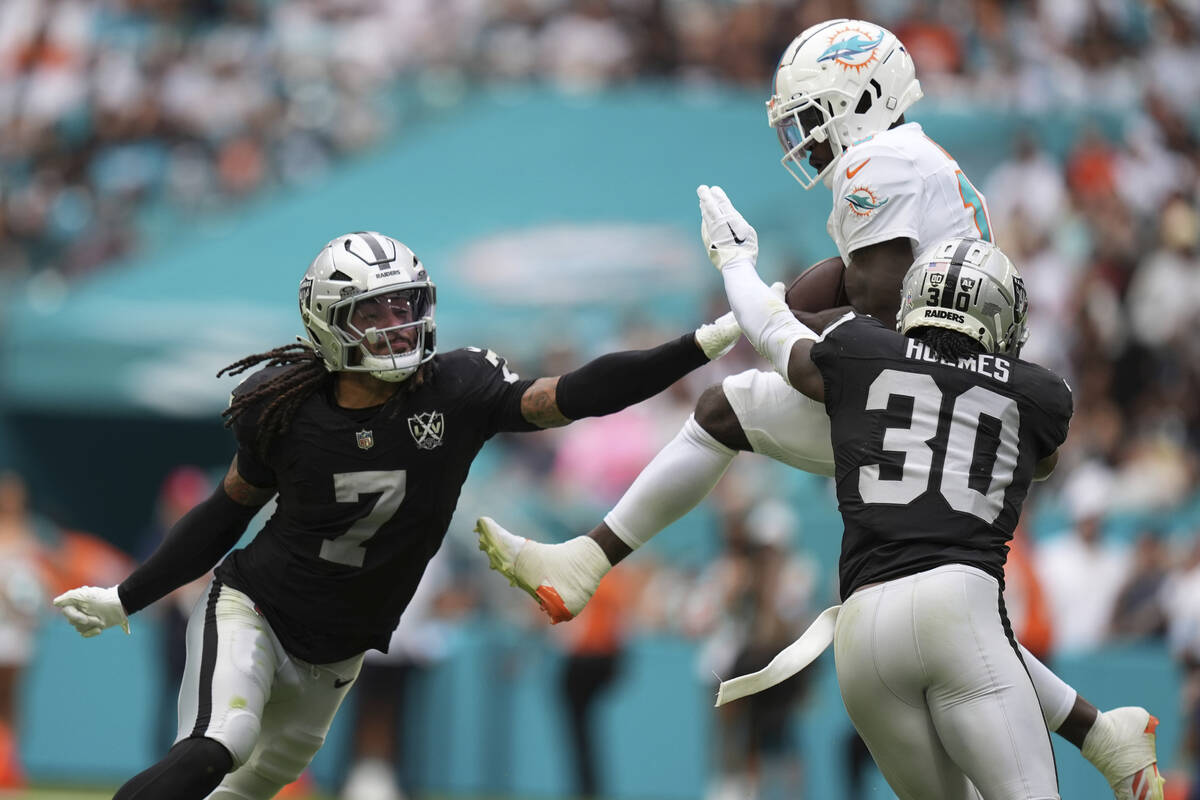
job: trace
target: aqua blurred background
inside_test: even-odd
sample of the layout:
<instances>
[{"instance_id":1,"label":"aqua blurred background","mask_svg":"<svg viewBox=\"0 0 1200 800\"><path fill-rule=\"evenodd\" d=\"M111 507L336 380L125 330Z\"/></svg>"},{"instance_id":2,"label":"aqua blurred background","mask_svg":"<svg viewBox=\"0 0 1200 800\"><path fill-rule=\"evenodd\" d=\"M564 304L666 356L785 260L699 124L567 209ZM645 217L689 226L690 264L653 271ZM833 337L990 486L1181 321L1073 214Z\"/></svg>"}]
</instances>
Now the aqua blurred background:
<instances>
[{"instance_id":1,"label":"aqua blurred background","mask_svg":"<svg viewBox=\"0 0 1200 800\"><path fill-rule=\"evenodd\" d=\"M80 640L44 601L78 582L113 583L151 549L167 508L196 502L228 464L233 445L218 416L236 380L214 378L220 367L298 336L295 290L305 266L325 241L346 230L375 229L399 238L419 254L437 282L439 347L488 346L523 375L554 374L612 348L650 343L692 328L724 309L721 288L700 247L694 186L720 183L760 233L762 274L783 281L836 250L825 231L828 190L802 191L783 169L763 107L775 57L809 21L853 13L891 26L911 48L928 95L911 113L987 194L1000 241L1027 274L1034 317L1029 355L1069 376L1078 408L1060 471L1031 497L1007 598L1018 636L1098 706L1144 705L1159 717L1159 759L1180 797L1193 768L1200 633L1200 353L1196 108L1197 16L1187 4L988 2L799 3L350 1L165 3L10 0L0 7L0 323L0 531L22 530L36 544L0 546L3 623L28 635L0 663L15 693L0 754L21 764L20 785L113 786L157 759L169 743L178 596L133 618L133 635ZM834 598L840 523L827 481L743 454L711 499L623 564L616 677L597 702L593 727L604 798L851 797L852 740L827 653L765 718L713 710L713 668L728 677L749 619L728 579L764 553L789 567L773 615L796 633ZM586 647L586 618L552 630L474 551L473 522L483 512L539 540L561 540L589 529L682 422L705 385L759 363L745 345L662 396L612 419L534 435L500 437L477 459L411 637L382 669L406 687L390 763L409 797L578 797L564 688L566 665ZM301 790L363 799L347 781L362 758L359 708L344 709ZM1055 741L1064 798L1105 796L1104 782L1070 745ZM868 765L861 797L891 796Z\"/></svg>"}]
</instances>

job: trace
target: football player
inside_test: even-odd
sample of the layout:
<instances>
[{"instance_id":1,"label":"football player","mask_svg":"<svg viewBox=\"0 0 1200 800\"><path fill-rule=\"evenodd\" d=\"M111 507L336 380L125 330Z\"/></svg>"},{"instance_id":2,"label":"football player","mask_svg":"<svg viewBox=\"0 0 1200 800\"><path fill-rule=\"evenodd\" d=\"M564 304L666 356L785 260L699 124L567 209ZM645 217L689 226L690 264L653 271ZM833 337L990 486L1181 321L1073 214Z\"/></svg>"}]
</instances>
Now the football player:
<instances>
[{"instance_id":1,"label":"football player","mask_svg":"<svg viewBox=\"0 0 1200 800\"><path fill-rule=\"evenodd\" d=\"M820 265L799 278L787 295L792 307L810 310L849 305L888 324L895 318L902 279L915 257L937 243L956 236L994 240L986 202L952 157L903 114L923 95L910 57L894 34L869 22L840 19L817 24L796 37L782 55L767 106L767 118L783 146L782 164L807 189L821 182L832 190L833 206L827 225L845 267L840 280L806 280ZM618 503L589 534L552 546L512 535L487 517L479 521L480 541L494 567L532 594L555 622L567 620L580 611L605 571L695 506L712 490L739 450L756 452L807 471L832 476L834 469L829 422L823 405L796 392L777 373L752 370L731 376L704 392L680 433L646 467ZM1050 729L1072 742L1106 776L1118 800L1134 800L1134 786L1153 786L1147 800L1160 800L1153 732L1157 721L1143 708L1125 707L1102 713L1023 649Z\"/></svg>"},{"instance_id":2,"label":"football player","mask_svg":"<svg viewBox=\"0 0 1200 800\"><path fill-rule=\"evenodd\" d=\"M1025 338L1026 296L1019 273L998 247L978 238L954 238L938 244L907 271L895 328L852 310L815 334L759 280L747 242L755 235L718 186L699 189L709 248L745 335L793 388L826 406L831 425L837 495L844 528L838 574L842 605L832 609L836 673L846 709L889 784L902 800L969 800L1055 800L1059 797L1054 757L1036 693L1008 624L1002 593L1006 549L1032 481L1050 474L1068 430L1073 405L1068 385L1050 371L1017 358Z\"/></svg>"},{"instance_id":3,"label":"football player","mask_svg":"<svg viewBox=\"0 0 1200 800\"><path fill-rule=\"evenodd\" d=\"M442 542L471 463L486 441L500 431L532 431L617 411L665 389L680 377L730 349L740 334L732 315L653 349L608 354L562 376L523 380L492 350L469 348L437 353L434 281L410 248L389 236L361 231L332 239L314 258L299 287L299 306L308 341L249 356L221 371L236 374L263 364L237 387L225 415L237 441L236 453L220 487L176 524L153 555L115 588L74 588L53 601L81 634L89 638L114 625L129 631L128 616L208 571L233 547L259 509L273 497L277 507L261 532L244 548L235 550L216 567L214 581L188 621L186 668L180 692L178 738L164 759L125 783L116 800L267 799L298 777L318 750L369 649L387 650L388 642L429 561Z\"/></svg>"}]
</instances>

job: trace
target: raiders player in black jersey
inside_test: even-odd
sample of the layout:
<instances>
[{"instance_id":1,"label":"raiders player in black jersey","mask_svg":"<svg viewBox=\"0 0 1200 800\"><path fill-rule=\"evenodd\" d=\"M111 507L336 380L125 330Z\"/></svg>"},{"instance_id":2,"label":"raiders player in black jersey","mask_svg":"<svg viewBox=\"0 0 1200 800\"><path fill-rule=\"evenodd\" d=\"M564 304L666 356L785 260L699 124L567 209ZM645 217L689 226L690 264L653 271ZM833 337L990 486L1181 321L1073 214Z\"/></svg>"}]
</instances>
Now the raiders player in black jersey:
<instances>
[{"instance_id":1,"label":"raiders player in black jersey","mask_svg":"<svg viewBox=\"0 0 1200 800\"><path fill-rule=\"evenodd\" d=\"M265 364L237 386L226 414L238 447L222 486L178 523L153 555L116 588L80 587L54 601L84 637L116 624L128 628L126 617L208 571L237 542L253 515L274 496L276 512L249 545L230 554L216 569L211 588L190 619L177 741L164 759L124 784L116 799L269 798L299 775L317 751L369 648L384 649L429 560L442 542L472 461L487 440L500 431L531 431L620 410L668 387L686 373L727 351L741 334L731 315L654 349L607 354L562 377L522 379L494 351L468 348L438 355L435 345L435 287L425 268L405 244L375 232L341 235L324 246L300 282L300 311L309 341L250 356L221 371L234 374Z\"/></svg>"},{"instance_id":2,"label":"raiders player in black jersey","mask_svg":"<svg viewBox=\"0 0 1200 800\"><path fill-rule=\"evenodd\" d=\"M828 416L823 405L797 393L775 374L751 369L704 393L693 417L688 419L674 440L651 461L605 518L588 533L558 544L539 543L511 532L489 517L480 517L476 530L493 568L532 596L555 623L570 620L583 609L607 570L700 503L724 473L737 451L749 449L738 420L754 419L755 451L802 470L833 476L835 464ZM1111 785L1116 800L1163 800L1163 788L1155 751L1157 719L1141 706L1122 706L1102 712L1022 647L1022 658L1034 682L1047 726L1077 747ZM753 262L757 254L757 234L718 187L700 187L704 243L717 267L742 259ZM904 270L896 273L896 260L906 253L910 267L913 254L908 238L864 248L884 253L871 256L875 304L855 304L855 311L880 315L888 276L894 276L891 309L885 322L895 318ZM813 285L821 298L831 295L825 267L816 265L817 279L791 298L812 309L824 307L810 302ZM813 328L844 313L844 308L804 317ZM737 397L737 415L726 402L724 413L717 402ZM943 309L944 319L953 319L954 309ZM602 562L591 557L597 550L606 556Z\"/></svg>"},{"instance_id":3,"label":"raiders player in black jersey","mask_svg":"<svg viewBox=\"0 0 1200 800\"><path fill-rule=\"evenodd\" d=\"M993 800L1046 800L1059 797L1054 757L1037 696L1007 621L1001 592L1007 547L1031 482L1050 473L1073 412L1070 390L1061 377L1016 357L1025 338L1026 296L1020 276L1007 257L989 241L961 238L944 241L911 267L904 280L896 330L849 310L817 334L768 293L752 263L721 239L710 243L732 306L748 338L795 389L825 405L831 424L837 498L845 526L840 563L841 604L832 633L839 685L847 711L891 787L902 800L989 798ZM706 223L737 214L718 188L701 187Z\"/></svg>"}]
</instances>

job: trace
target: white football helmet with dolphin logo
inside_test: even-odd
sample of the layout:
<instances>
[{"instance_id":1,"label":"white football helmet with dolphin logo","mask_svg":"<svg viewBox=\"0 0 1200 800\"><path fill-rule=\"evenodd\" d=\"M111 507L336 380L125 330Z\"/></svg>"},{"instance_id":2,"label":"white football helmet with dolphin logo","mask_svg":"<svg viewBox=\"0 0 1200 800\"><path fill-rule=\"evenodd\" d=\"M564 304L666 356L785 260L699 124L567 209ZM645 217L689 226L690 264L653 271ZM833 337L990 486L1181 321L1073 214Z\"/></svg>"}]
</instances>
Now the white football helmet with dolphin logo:
<instances>
[{"instance_id":1,"label":"white football helmet with dolphin logo","mask_svg":"<svg viewBox=\"0 0 1200 800\"><path fill-rule=\"evenodd\" d=\"M775 73L771 99L767 101L768 121L776 130L785 153L780 162L807 189L830 174L842 153L851 145L889 128L911 105L923 96L910 55L895 35L880 26L860 20L838 19L815 24L796 37L783 53ZM817 170L807 163L807 146L827 141L832 145L832 160Z\"/></svg>"}]
</instances>

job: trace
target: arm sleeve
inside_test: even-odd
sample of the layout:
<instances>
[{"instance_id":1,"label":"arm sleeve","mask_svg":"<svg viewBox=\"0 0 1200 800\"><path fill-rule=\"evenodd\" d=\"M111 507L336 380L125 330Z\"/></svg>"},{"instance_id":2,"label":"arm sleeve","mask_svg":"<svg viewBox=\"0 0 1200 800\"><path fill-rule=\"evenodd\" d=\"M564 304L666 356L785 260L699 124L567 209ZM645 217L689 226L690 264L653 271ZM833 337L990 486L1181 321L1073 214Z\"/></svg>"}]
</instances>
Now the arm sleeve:
<instances>
[{"instance_id":1,"label":"arm sleeve","mask_svg":"<svg viewBox=\"0 0 1200 800\"><path fill-rule=\"evenodd\" d=\"M273 470L261 460L254 448L249 444L242 443L240 436L237 454L237 472L250 485L261 488L269 488L276 486L276 480Z\"/></svg>"},{"instance_id":2,"label":"arm sleeve","mask_svg":"<svg viewBox=\"0 0 1200 800\"><path fill-rule=\"evenodd\" d=\"M163 541L152 555L118 586L118 595L127 614L135 613L179 587L205 574L238 540L261 506L245 506L231 499L220 484L212 495L183 516L168 532Z\"/></svg>"},{"instance_id":3,"label":"arm sleeve","mask_svg":"<svg viewBox=\"0 0 1200 800\"><path fill-rule=\"evenodd\" d=\"M802 339L817 340L817 334L798 320L784 300L771 291L761 279L750 261L730 263L722 272L730 305L744 334L758 352L772 364L777 372L790 384L788 365L793 344Z\"/></svg>"},{"instance_id":4,"label":"arm sleeve","mask_svg":"<svg viewBox=\"0 0 1200 800\"><path fill-rule=\"evenodd\" d=\"M846 254L850 254L864 247L900 238L917 241L919 237L916 225L921 213L924 182L910 159L891 151L874 150L854 147L852 158L847 158L840 164L834 188L833 223L836 227L835 239L842 243Z\"/></svg>"},{"instance_id":5,"label":"arm sleeve","mask_svg":"<svg viewBox=\"0 0 1200 800\"><path fill-rule=\"evenodd\" d=\"M560 377L556 389L556 401L560 412L570 420L614 413L659 393L693 370L707 363L708 359L696 343L694 332L689 332L678 339L648 350L626 351L603 355Z\"/></svg>"}]
</instances>

